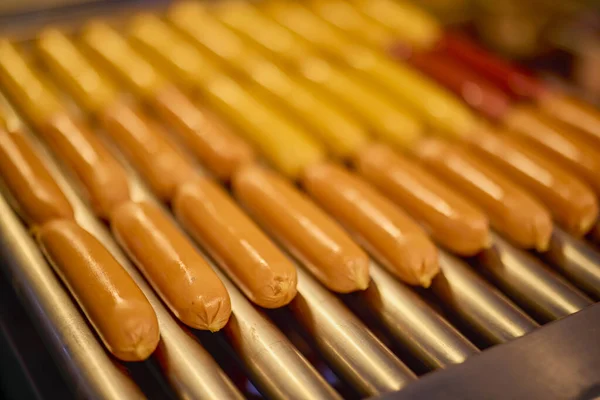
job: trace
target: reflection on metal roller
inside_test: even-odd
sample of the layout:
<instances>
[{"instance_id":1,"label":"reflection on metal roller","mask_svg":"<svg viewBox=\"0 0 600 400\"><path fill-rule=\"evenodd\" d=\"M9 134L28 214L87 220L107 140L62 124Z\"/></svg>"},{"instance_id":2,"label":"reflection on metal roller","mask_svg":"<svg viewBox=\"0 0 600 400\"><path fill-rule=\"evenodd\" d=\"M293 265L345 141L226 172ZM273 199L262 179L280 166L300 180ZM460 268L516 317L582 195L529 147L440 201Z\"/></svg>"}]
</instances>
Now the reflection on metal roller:
<instances>
[{"instance_id":1,"label":"reflection on metal roller","mask_svg":"<svg viewBox=\"0 0 600 400\"><path fill-rule=\"evenodd\" d=\"M503 343L524 335L538 327L538 324L517 307L508 299L475 273L468 265L456 258L440 250L440 263L442 272L433 282L432 289L443 305L481 335L488 343L493 344Z\"/></svg>"},{"instance_id":2,"label":"reflection on metal roller","mask_svg":"<svg viewBox=\"0 0 600 400\"><path fill-rule=\"evenodd\" d=\"M498 236L494 234L494 246L478 255L475 259L475 267L487 276L518 304L531 315L541 322L545 322L558 319L578 311L592 304L591 300L578 290L559 276L551 271L532 256L511 246Z\"/></svg>"},{"instance_id":3,"label":"reflection on metal roller","mask_svg":"<svg viewBox=\"0 0 600 400\"><path fill-rule=\"evenodd\" d=\"M432 369L445 367L449 365L464 362L469 356L479 353L478 349L437 313L411 289L398 281L376 263L371 262L371 284L366 291L350 295L350 301L354 307L364 302L375 318L379 320L397 341L412 354L421 360L427 367Z\"/></svg>"}]
</instances>

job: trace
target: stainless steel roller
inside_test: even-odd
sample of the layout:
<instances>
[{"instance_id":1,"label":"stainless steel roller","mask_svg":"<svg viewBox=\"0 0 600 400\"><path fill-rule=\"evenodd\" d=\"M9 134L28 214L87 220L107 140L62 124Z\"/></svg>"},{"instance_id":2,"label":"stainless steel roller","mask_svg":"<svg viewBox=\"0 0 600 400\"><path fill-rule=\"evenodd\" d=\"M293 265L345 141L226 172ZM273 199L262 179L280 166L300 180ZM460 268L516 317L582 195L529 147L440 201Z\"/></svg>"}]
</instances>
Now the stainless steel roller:
<instances>
[{"instance_id":1,"label":"stainless steel roller","mask_svg":"<svg viewBox=\"0 0 600 400\"><path fill-rule=\"evenodd\" d=\"M545 253L540 254L541 258L553 266L558 270L572 282L596 299L600 300L600 253L589 244L581 240L568 235L563 231L555 228L549 250Z\"/></svg>"},{"instance_id":2,"label":"stainless steel roller","mask_svg":"<svg viewBox=\"0 0 600 400\"><path fill-rule=\"evenodd\" d=\"M576 312L592 304L591 300L572 285L552 271L531 255L515 248L498 236L493 234L494 246L484 251L475 258L474 267L477 268L489 278L504 292L527 312L541 322L555 320Z\"/></svg>"},{"instance_id":3,"label":"stainless steel roller","mask_svg":"<svg viewBox=\"0 0 600 400\"><path fill-rule=\"evenodd\" d=\"M335 296L321 285L306 272L302 268L298 268L298 294L289 307L297 322L307 331L323 357L327 360L334 370L358 391L365 396L371 396L399 390L416 379L414 373L407 367L367 329L365 325Z\"/></svg>"},{"instance_id":4,"label":"stainless steel roller","mask_svg":"<svg viewBox=\"0 0 600 400\"><path fill-rule=\"evenodd\" d=\"M442 317L438 314L422 299L414 291L398 281L376 263L371 262L371 282L369 287L366 291L358 293L352 295L351 303L355 304L360 303L365 304L372 314L405 349L431 369L440 368L465 361L470 356L479 353L478 349Z\"/></svg>"},{"instance_id":5,"label":"stainless steel roller","mask_svg":"<svg viewBox=\"0 0 600 400\"><path fill-rule=\"evenodd\" d=\"M470 266L455 257L440 250L440 258L441 274L434 279L432 286L432 292L440 299L443 306L472 328L490 344L503 343L524 335L538 327L537 323L516 306L500 292L471 270Z\"/></svg>"},{"instance_id":6,"label":"stainless steel roller","mask_svg":"<svg viewBox=\"0 0 600 400\"><path fill-rule=\"evenodd\" d=\"M338 393L328 384L291 343L287 338L258 308L251 304L235 286L215 265L211 264L225 285L230 295L232 306L232 315L228 323L223 329L228 343L242 362L252 381L259 390L270 399L341 399Z\"/></svg>"}]
</instances>

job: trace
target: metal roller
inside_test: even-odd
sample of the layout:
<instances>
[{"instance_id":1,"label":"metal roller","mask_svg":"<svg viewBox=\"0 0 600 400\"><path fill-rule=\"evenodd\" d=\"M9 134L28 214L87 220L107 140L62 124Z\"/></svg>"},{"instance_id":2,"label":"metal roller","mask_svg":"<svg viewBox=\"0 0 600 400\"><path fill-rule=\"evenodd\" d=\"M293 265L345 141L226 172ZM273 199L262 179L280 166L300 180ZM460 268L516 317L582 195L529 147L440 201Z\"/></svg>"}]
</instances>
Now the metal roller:
<instances>
[{"instance_id":1,"label":"metal roller","mask_svg":"<svg viewBox=\"0 0 600 400\"><path fill-rule=\"evenodd\" d=\"M516 249L495 234L493 234L494 246L474 258L474 266L487 276L504 292L527 312L541 322L555 320L576 312L592 304L591 300L572 285L550 270L531 255Z\"/></svg>"},{"instance_id":2,"label":"metal roller","mask_svg":"<svg viewBox=\"0 0 600 400\"><path fill-rule=\"evenodd\" d=\"M411 289L398 281L376 263L371 262L371 282L369 287L366 291L354 294L350 300L353 305L365 304L371 313L407 351L420 360L423 364L432 369L441 368L462 362L472 355L479 353L478 349L436 312Z\"/></svg>"},{"instance_id":3,"label":"metal roller","mask_svg":"<svg viewBox=\"0 0 600 400\"><path fill-rule=\"evenodd\" d=\"M76 193L73 187L50 154L35 137L24 130L30 140L73 207L78 224L101 241L131 276L155 309L160 326L161 338L157 352L153 355L157 360L163 374L174 391L180 398L198 398L220 400L224 398L231 399L242 399L243 397L213 359L199 343L183 330L166 309L136 269L122 252L105 227L93 215ZM99 346L94 336L82 342L83 349L80 356L90 358L91 373L85 375L86 379L98 380L99 389L110 390L111 380L104 379L97 364L101 362L102 356L91 356L87 346L92 346L92 342ZM130 179L130 188L134 199L140 200L147 196L145 188L135 179ZM60 327L64 326L66 321L72 321L73 317L57 317L55 326ZM67 323L65 335L70 343L73 329ZM110 398L121 399L130 397L113 392ZM77 369L76 365L69 368Z\"/></svg>"},{"instance_id":4,"label":"metal roller","mask_svg":"<svg viewBox=\"0 0 600 400\"><path fill-rule=\"evenodd\" d=\"M252 381L259 390L270 399L342 399L339 395L319 374L300 353L280 330L267 318L263 312L250 303L228 278L209 260L213 268L217 273L225 285L229 293L232 306L232 315L228 323L223 329L229 345L242 362Z\"/></svg>"},{"instance_id":5,"label":"metal roller","mask_svg":"<svg viewBox=\"0 0 600 400\"><path fill-rule=\"evenodd\" d=\"M323 357L327 360L334 370L358 391L365 396L371 396L399 390L416 379L414 373L407 367L368 330L361 320L349 311L341 301L317 282L306 272L298 268L298 294L289 307L295 319L307 332Z\"/></svg>"},{"instance_id":6,"label":"metal roller","mask_svg":"<svg viewBox=\"0 0 600 400\"><path fill-rule=\"evenodd\" d=\"M441 274L434 279L431 290L440 299L443 306L480 334L489 344L503 343L524 335L540 326L509 300L505 296L479 276L464 262L440 250L440 260Z\"/></svg>"},{"instance_id":7,"label":"metal roller","mask_svg":"<svg viewBox=\"0 0 600 400\"><path fill-rule=\"evenodd\" d=\"M0 195L0 237L4 271L43 338L54 359L60 367L71 388L75 388L77 397L92 399L141 399L145 397L139 388L123 370L110 358L89 327L77 307L66 292L23 225L5 200Z\"/></svg>"},{"instance_id":8,"label":"metal roller","mask_svg":"<svg viewBox=\"0 0 600 400\"><path fill-rule=\"evenodd\" d=\"M596 299L600 299L600 253L590 245L583 241L568 235L562 230L555 228L553 234L550 247L547 252L540 254L541 258L553 266L571 281L584 291Z\"/></svg>"}]
</instances>

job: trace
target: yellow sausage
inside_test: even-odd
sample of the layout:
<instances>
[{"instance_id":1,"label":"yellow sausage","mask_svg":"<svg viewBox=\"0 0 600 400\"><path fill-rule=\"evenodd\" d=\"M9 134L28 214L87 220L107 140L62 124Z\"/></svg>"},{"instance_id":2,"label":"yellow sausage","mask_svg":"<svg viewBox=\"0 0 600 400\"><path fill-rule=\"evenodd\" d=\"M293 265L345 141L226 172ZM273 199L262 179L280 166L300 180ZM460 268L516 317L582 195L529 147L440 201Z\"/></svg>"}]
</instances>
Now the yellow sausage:
<instances>
[{"instance_id":1,"label":"yellow sausage","mask_svg":"<svg viewBox=\"0 0 600 400\"><path fill-rule=\"evenodd\" d=\"M306 86L303 82L288 75L274 63L263 57L245 44L236 34L204 10L202 6L196 3L181 3L171 9L169 19L196 43L223 63L228 66L242 72L254 82L268 95L264 97L275 108L280 108L293 114L298 122L304 125L338 157L347 158L366 142L368 136L361 124L330 101L323 101L321 88Z\"/></svg>"},{"instance_id":2,"label":"yellow sausage","mask_svg":"<svg viewBox=\"0 0 600 400\"><path fill-rule=\"evenodd\" d=\"M55 219L73 219L74 212L69 202L34 150L32 146L24 136L16 132L8 133L0 127L0 175L4 184L8 189L19 213L28 225L33 228Z\"/></svg>"},{"instance_id":3,"label":"yellow sausage","mask_svg":"<svg viewBox=\"0 0 600 400\"><path fill-rule=\"evenodd\" d=\"M281 26L258 12L245 1L223 2L216 7L215 17L244 36L246 42L261 49L269 56L275 57L280 61L291 64L291 69L297 72L309 83L327 92L332 101L340 102L353 116L369 127L372 135L401 149L408 148L423 134L424 126L407 110L394 103L391 96L387 96L371 84L364 82L355 72L340 67L311 51L305 46L303 41Z\"/></svg>"},{"instance_id":4,"label":"yellow sausage","mask_svg":"<svg viewBox=\"0 0 600 400\"><path fill-rule=\"evenodd\" d=\"M219 186L204 177L180 186L173 203L174 212L187 231L215 258L230 277L252 302L264 308L278 308L286 305L296 296L297 274L294 266L251 220L247 217Z\"/></svg>"},{"instance_id":5,"label":"yellow sausage","mask_svg":"<svg viewBox=\"0 0 600 400\"><path fill-rule=\"evenodd\" d=\"M394 62L378 52L356 44L352 40L296 2L269 1L261 2L260 9L281 24L320 50L332 55L351 68L361 73L364 79L370 80L392 94L421 117L431 128L453 138L461 138L476 132L478 124L476 116L455 96L413 68Z\"/></svg>"},{"instance_id":6,"label":"yellow sausage","mask_svg":"<svg viewBox=\"0 0 600 400\"><path fill-rule=\"evenodd\" d=\"M355 159L356 167L361 174L412 216L423 224L435 241L449 250L461 256L472 256L491 245L488 219L475 205L454 191L413 161L407 159L396 153L388 147L380 144L375 144L367 147L358 154Z\"/></svg>"},{"instance_id":7,"label":"yellow sausage","mask_svg":"<svg viewBox=\"0 0 600 400\"><path fill-rule=\"evenodd\" d=\"M118 241L177 318L190 327L203 330L218 331L226 324L231 313L230 299L225 287L217 275L195 249L184 235L159 207L148 202L128 202L117 208L111 217L111 229Z\"/></svg>"},{"instance_id":8,"label":"yellow sausage","mask_svg":"<svg viewBox=\"0 0 600 400\"><path fill-rule=\"evenodd\" d=\"M454 185L486 212L492 226L518 246L526 249L547 250L552 232L552 222L550 214L543 205L521 188L507 178L501 173L489 167L460 146L450 144L442 140L434 139L424 139L415 150L425 165L450 183Z\"/></svg>"},{"instance_id":9,"label":"yellow sausage","mask_svg":"<svg viewBox=\"0 0 600 400\"><path fill-rule=\"evenodd\" d=\"M557 223L570 233L576 236L582 236L590 230L598 217L598 203L593 191L573 174L559 167L551 160L545 157L520 138L496 135L483 129L478 135L474 135L469 144L473 150L496 166L512 179L529 190L549 209Z\"/></svg>"},{"instance_id":10,"label":"yellow sausage","mask_svg":"<svg viewBox=\"0 0 600 400\"><path fill-rule=\"evenodd\" d=\"M232 183L233 190L236 196L263 227L282 243L297 258L330 290L341 293L345 293L366 289L369 282L369 258L332 219L301 193L290 182L260 166L247 166L239 171L234 177Z\"/></svg>"},{"instance_id":11,"label":"yellow sausage","mask_svg":"<svg viewBox=\"0 0 600 400\"><path fill-rule=\"evenodd\" d=\"M342 168L333 164L321 163L308 168L302 178L302 184L308 193L327 211L349 230L362 245L370 251L394 274L407 284L428 287L439 270L437 250L427 237L424 231L402 211L363 181L349 173Z\"/></svg>"},{"instance_id":12,"label":"yellow sausage","mask_svg":"<svg viewBox=\"0 0 600 400\"><path fill-rule=\"evenodd\" d=\"M158 345L159 337L159 327L155 312L143 293L123 268L96 238L70 220L55 220L42 226L37 233L37 239L48 260L76 300L109 351L116 357L124 361L142 361L149 357Z\"/></svg>"}]
</instances>

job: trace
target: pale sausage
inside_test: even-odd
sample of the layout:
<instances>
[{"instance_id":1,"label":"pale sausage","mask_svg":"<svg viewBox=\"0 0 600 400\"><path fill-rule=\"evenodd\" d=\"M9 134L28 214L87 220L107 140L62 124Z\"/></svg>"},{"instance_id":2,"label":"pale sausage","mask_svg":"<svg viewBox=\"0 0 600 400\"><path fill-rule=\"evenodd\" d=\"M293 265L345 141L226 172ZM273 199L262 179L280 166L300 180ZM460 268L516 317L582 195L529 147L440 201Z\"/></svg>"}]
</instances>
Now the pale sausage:
<instances>
[{"instance_id":1,"label":"pale sausage","mask_svg":"<svg viewBox=\"0 0 600 400\"><path fill-rule=\"evenodd\" d=\"M306 169L301 182L308 193L327 211L351 232L359 242L377 257L388 270L405 282L411 285L428 287L439 270L437 249L428 238L423 230L401 210L363 181L336 164L320 163Z\"/></svg>"},{"instance_id":2,"label":"pale sausage","mask_svg":"<svg viewBox=\"0 0 600 400\"><path fill-rule=\"evenodd\" d=\"M142 361L149 357L158 345L159 337L159 328L156 315L152 307L138 286L122 267L99 241L74 222L65 220L55 220L42 226L37 233L37 239L44 254L78 303L109 351L116 357L124 361Z\"/></svg>"},{"instance_id":3,"label":"pale sausage","mask_svg":"<svg viewBox=\"0 0 600 400\"><path fill-rule=\"evenodd\" d=\"M206 178L200 178L181 186L173 202L173 209L179 220L186 229L217 261L230 277L252 302L264 308L278 308L286 305L296 296L297 275L295 267L290 261L239 208L218 185Z\"/></svg>"},{"instance_id":4,"label":"pale sausage","mask_svg":"<svg viewBox=\"0 0 600 400\"><path fill-rule=\"evenodd\" d=\"M126 252L177 318L190 327L203 330L218 331L226 324L231 313L230 298L221 280L178 228L159 207L148 202L128 202L117 208L111 216L111 224L112 232Z\"/></svg>"},{"instance_id":5,"label":"pale sausage","mask_svg":"<svg viewBox=\"0 0 600 400\"><path fill-rule=\"evenodd\" d=\"M366 289L369 282L369 258L359 246L355 244L345 231L340 227L323 211L284 178L259 166L248 166L238 171L231 182L235 195L263 227L282 243L296 257L330 290L341 293L345 293Z\"/></svg>"},{"instance_id":6,"label":"pale sausage","mask_svg":"<svg viewBox=\"0 0 600 400\"><path fill-rule=\"evenodd\" d=\"M8 189L19 213L26 223L34 229L39 225L54 219L74 219L74 212L69 202L34 150L32 146L22 134L15 132L8 133L0 128L0 175L4 184Z\"/></svg>"},{"instance_id":7,"label":"pale sausage","mask_svg":"<svg viewBox=\"0 0 600 400\"><path fill-rule=\"evenodd\" d=\"M482 130L471 138L469 145L481 158L489 161L513 180L529 190L549 209L557 223L570 233L576 236L582 236L590 230L598 216L598 204L593 191L576 176L561 168L534 149L521 138L496 135L486 130Z\"/></svg>"},{"instance_id":8,"label":"pale sausage","mask_svg":"<svg viewBox=\"0 0 600 400\"><path fill-rule=\"evenodd\" d=\"M519 186L512 182L501 173L486 165L463 148L438 139L424 139L418 146L415 151L425 165L450 183L454 185L486 212L492 226L518 246L526 249L547 250L552 231L552 222L550 214L544 206Z\"/></svg>"},{"instance_id":9,"label":"pale sausage","mask_svg":"<svg viewBox=\"0 0 600 400\"><path fill-rule=\"evenodd\" d=\"M193 165L168 138L163 128L149 119L136 107L125 101L119 101L112 104L102 112L98 116L104 127L107 134L128 158L136 169L144 179L157 197L163 202L170 202L173 197L178 186L192 179L197 173Z\"/></svg>"},{"instance_id":10,"label":"pale sausage","mask_svg":"<svg viewBox=\"0 0 600 400\"><path fill-rule=\"evenodd\" d=\"M451 189L440 180L416 163L396 153L389 147L378 143L367 147L355 157L355 163L358 170L365 178L416 219L422 223L437 243L460 256L471 256L491 245L488 219L474 204Z\"/></svg>"}]
</instances>

